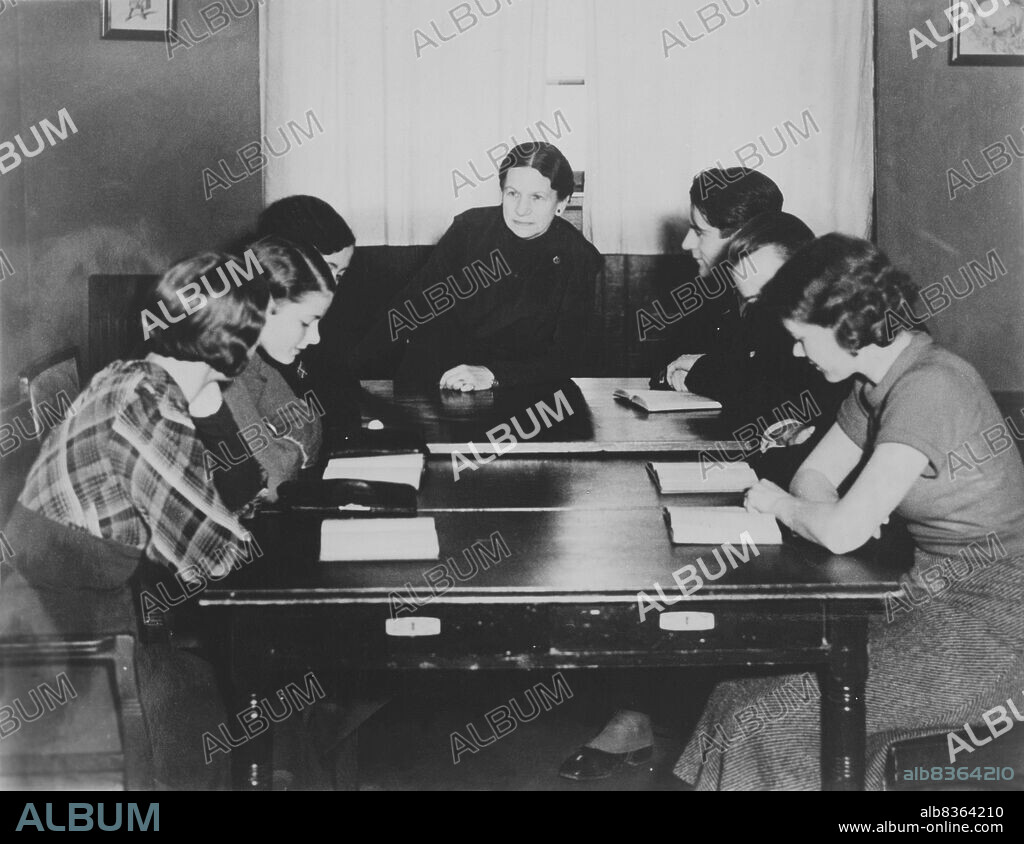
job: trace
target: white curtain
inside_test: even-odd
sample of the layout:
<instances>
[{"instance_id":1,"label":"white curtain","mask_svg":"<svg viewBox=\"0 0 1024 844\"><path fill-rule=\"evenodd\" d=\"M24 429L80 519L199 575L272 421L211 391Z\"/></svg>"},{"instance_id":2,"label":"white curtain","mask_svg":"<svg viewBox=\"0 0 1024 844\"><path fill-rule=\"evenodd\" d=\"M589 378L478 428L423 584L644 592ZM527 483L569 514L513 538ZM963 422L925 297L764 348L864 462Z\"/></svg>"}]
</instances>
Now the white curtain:
<instances>
[{"instance_id":1,"label":"white curtain","mask_svg":"<svg viewBox=\"0 0 1024 844\"><path fill-rule=\"evenodd\" d=\"M276 131L294 120L306 127L305 113L312 108L325 132L278 158L271 157L265 171L265 201L296 193L309 193L326 199L349 221L361 245L435 244L455 215L471 207L497 204L500 200L496 173L487 151L500 161L502 145L543 139L539 122L556 130L550 115L544 114L546 0L509 3L505 0L479 0L452 15L453 0L291 0L269 4L261 10L264 107L264 130L278 149L284 146Z\"/></svg>"},{"instance_id":2,"label":"white curtain","mask_svg":"<svg viewBox=\"0 0 1024 844\"><path fill-rule=\"evenodd\" d=\"M586 17L588 117L564 114L573 131L589 133L584 231L603 253L655 254L676 249L691 179L702 167L737 165L742 157L778 182L786 197L786 209L804 218L817 233L837 229L864 236L869 230L873 175L872 0L591 0ZM283 147L275 131L313 110L325 131L279 158L271 156L264 175L267 202L294 193L311 193L327 200L349 220L361 244L433 244L460 211L500 201L492 156L517 142L556 138L563 131L545 94L547 43L560 35L548 28L547 0L280 0L262 7L264 128L273 146Z\"/></svg>"},{"instance_id":3,"label":"white curtain","mask_svg":"<svg viewBox=\"0 0 1024 844\"><path fill-rule=\"evenodd\" d=\"M586 179L585 230L602 253L658 254L678 245L670 242L689 209L688 191L694 174L708 166L738 166L740 157L779 183L786 198L785 209L803 218L817 234L838 230L863 237L869 233L873 187L873 18L870 0L714 0L644 0L627 3L593 0L588 33L589 148Z\"/></svg>"}]
</instances>

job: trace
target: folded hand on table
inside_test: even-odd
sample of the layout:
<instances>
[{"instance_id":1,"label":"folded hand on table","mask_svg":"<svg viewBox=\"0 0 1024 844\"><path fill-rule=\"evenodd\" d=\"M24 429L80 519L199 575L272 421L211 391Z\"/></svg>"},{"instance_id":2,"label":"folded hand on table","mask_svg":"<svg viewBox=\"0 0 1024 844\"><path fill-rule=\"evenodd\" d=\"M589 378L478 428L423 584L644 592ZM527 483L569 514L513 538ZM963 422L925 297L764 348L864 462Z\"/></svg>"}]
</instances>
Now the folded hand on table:
<instances>
[{"instance_id":1,"label":"folded hand on table","mask_svg":"<svg viewBox=\"0 0 1024 844\"><path fill-rule=\"evenodd\" d=\"M482 366L464 365L459 365L445 372L441 377L439 387L445 389L466 392L487 390L491 389L495 382L495 375L487 368Z\"/></svg>"},{"instance_id":2,"label":"folded hand on table","mask_svg":"<svg viewBox=\"0 0 1024 844\"><path fill-rule=\"evenodd\" d=\"M690 370L696 362L703 355L683 354L670 363L669 363L666 369L666 379L669 386L674 390L682 392L686 390L685 384L685 380Z\"/></svg>"}]
</instances>

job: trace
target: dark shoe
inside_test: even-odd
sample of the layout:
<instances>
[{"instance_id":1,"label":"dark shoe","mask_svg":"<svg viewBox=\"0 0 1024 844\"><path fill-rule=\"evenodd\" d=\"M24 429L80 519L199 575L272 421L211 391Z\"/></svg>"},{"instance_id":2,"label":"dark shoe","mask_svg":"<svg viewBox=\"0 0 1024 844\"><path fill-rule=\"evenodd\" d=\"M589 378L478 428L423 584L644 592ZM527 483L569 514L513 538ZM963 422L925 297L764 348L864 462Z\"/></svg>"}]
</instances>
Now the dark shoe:
<instances>
[{"instance_id":1,"label":"dark shoe","mask_svg":"<svg viewBox=\"0 0 1024 844\"><path fill-rule=\"evenodd\" d=\"M624 766L637 767L647 764L653 756L653 746L626 753L610 753L588 747L582 747L571 757L564 762L559 771L559 776L576 781L587 781L605 779L620 771Z\"/></svg>"}]
</instances>

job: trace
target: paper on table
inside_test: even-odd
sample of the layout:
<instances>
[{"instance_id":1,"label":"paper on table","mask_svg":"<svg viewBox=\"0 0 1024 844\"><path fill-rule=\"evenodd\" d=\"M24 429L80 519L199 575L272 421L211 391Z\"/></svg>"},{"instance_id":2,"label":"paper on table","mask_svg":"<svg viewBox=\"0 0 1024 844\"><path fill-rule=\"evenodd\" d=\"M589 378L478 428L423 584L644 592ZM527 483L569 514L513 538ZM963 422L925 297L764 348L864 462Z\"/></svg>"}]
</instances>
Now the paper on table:
<instances>
[{"instance_id":1,"label":"paper on table","mask_svg":"<svg viewBox=\"0 0 1024 844\"><path fill-rule=\"evenodd\" d=\"M745 533L754 544L781 544L783 540L778 524L771 514L750 513L741 507L716 507L704 508L668 507L664 510L668 518L671 539L674 544L697 544L720 545L727 543L738 545L744 543L740 536Z\"/></svg>"},{"instance_id":2,"label":"paper on table","mask_svg":"<svg viewBox=\"0 0 1024 844\"><path fill-rule=\"evenodd\" d=\"M721 403L712 399L687 392L649 390L631 391L620 389L614 392L614 397L624 399L649 412L716 410L721 409Z\"/></svg>"},{"instance_id":3,"label":"paper on table","mask_svg":"<svg viewBox=\"0 0 1024 844\"><path fill-rule=\"evenodd\" d=\"M648 469L663 494L711 492L743 492L758 482L758 477L746 462L723 464L719 463L710 467L698 462L682 463L662 463L647 463Z\"/></svg>"},{"instance_id":4,"label":"paper on table","mask_svg":"<svg viewBox=\"0 0 1024 844\"><path fill-rule=\"evenodd\" d=\"M418 452L408 454L384 455L361 457L344 457L334 458L329 461L323 476L323 480L342 479L387 482L409 485L418 490L424 464L424 456Z\"/></svg>"},{"instance_id":5,"label":"paper on table","mask_svg":"<svg viewBox=\"0 0 1024 844\"><path fill-rule=\"evenodd\" d=\"M439 544L434 519L430 517L384 518L326 519L322 522L320 560L324 562L385 560L436 560L439 556Z\"/></svg>"}]
</instances>

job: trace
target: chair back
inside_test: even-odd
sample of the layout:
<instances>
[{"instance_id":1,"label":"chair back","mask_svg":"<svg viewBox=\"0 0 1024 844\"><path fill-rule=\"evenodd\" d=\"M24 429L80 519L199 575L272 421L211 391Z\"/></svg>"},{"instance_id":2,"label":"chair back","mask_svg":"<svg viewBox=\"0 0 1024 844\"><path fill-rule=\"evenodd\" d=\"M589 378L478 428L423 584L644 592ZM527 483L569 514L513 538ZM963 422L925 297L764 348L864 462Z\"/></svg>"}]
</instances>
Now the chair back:
<instances>
[{"instance_id":1,"label":"chair back","mask_svg":"<svg viewBox=\"0 0 1024 844\"><path fill-rule=\"evenodd\" d=\"M51 426L61 419L64 411L81 391L81 371L78 347L69 346L31 364L19 373L19 388L22 398L29 401L32 413L37 421Z\"/></svg>"}]
</instances>

